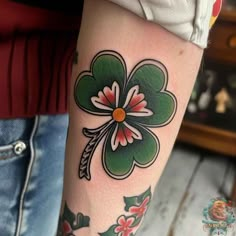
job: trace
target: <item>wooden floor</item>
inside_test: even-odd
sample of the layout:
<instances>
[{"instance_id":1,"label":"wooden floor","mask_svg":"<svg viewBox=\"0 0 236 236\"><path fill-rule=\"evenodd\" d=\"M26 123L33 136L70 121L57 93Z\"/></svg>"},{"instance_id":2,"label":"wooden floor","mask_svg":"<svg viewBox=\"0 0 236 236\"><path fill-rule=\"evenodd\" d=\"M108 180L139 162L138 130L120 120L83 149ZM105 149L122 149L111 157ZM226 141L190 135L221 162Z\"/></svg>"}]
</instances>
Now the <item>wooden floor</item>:
<instances>
[{"instance_id":1,"label":"wooden floor","mask_svg":"<svg viewBox=\"0 0 236 236\"><path fill-rule=\"evenodd\" d=\"M204 207L207 207L209 200L215 197L222 197L230 198L235 176L235 160L219 155L196 149L185 148L184 146L176 145L155 191L152 204L138 233L137 236L208 236L208 232L204 232L202 221L203 217L202 212ZM228 232L227 236L236 236L236 229L235 229Z\"/></svg>"}]
</instances>

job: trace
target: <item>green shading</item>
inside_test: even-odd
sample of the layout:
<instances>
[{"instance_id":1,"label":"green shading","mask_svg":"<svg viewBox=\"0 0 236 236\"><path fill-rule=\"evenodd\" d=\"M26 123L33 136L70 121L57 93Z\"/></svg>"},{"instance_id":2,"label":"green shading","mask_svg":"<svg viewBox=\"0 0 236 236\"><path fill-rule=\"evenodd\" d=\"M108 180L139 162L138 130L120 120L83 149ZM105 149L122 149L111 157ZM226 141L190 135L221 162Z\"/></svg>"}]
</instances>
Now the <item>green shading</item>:
<instances>
[{"instance_id":1,"label":"green shading","mask_svg":"<svg viewBox=\"0 0 236 236\"><path fill-rule=\"evenodd\" d=\"M152 195L151 191L151 187L149 187L149 189L145 191L145 192L138 196L130 197L124 197L125 207L125 211L127 211L128 212L130 207L135 206L140 206L143 202L145 199L145 198L149 196L150 197L150 201L149 201L150 203Z\"/></svg>"},{"instance_id":2,"label":"green shading","mask_svg":"<svg viewBox=\"0 0 236 236\"><path fill-rule=\"evenodd\" d=\"M85 72L80 75L78 81L75 86L74 95L76 103L83 109L89 112L102 114L107 113L107 111L100 109L96 107L92 104L91 99L94 96L98 96L98 92L103 90L107 85L110 89L115 80L119 85L121 93L124 86L124 82L126 78L126 73L125 69L124 64L117 56L109 54L102 54L97 56L94 61L91 68L91 72Z\"/></svg>"},{"instance_id":3,"label":"green shading","mask_svg":"<svg viewBox=\"0 0 236 236\"><path fill-rule=\"evenodd\" d=\"M115 151L112 150L111 143L111 138L114 132L114 128L110 131L106 140L104 147L103 160L105 169L109 174L115 178L123 178L127 177L130 173L135 165L141 167L146 167L152 163L158 155L159 149L159 142L153 133L152 133L143 127L133 124L129 124L134 127L140 131L142 135L142 140L134 140L132 144L128 144L124 146L119 145Z\"/></svg>"},{"instance_id":4,"label":"green shading","mask_svg":"<svg viewBox=\"0 0 236 236\"><path fill-rule=\"evenodd\" d=\"M139 92L144 94L145 98L147 102L147 108L153 112L153 116L141 117L132 117L132 121L133 120L147 126L159 126L163 125L170 120L170 118L174 115L176 108L176 101L174 96L170 92L166 91L167 79L167 73L168 72L164 73L164 66L161 70L157 65L151 64L144 64L139 67L133 74L128 83L126 90L127 92L134 86L139 85Z\"/></svg>"}]
</instances>

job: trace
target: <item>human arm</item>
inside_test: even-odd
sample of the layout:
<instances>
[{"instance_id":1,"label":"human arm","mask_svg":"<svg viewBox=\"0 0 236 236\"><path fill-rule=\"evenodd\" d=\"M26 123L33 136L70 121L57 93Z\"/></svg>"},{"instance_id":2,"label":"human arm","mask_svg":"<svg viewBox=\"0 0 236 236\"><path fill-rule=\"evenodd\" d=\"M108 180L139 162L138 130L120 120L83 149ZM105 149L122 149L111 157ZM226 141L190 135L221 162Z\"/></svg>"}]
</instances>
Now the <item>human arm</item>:
<instances>
[{"instance_id":1,"label":"human arm","mask_svg":"<svg viewBox=\"0 0 236 236\"><path fill-rule=\"evenodd\" d=\"M62 209L62 216L65 202L73 214L82 213L90 218L89 227L84 227L73 231L73 235L96 235L107 231L112 225L118 225L118 219L123 215L130 218L133 214L125 209L124 197L139 196L151 187L152 192L166 164L177 134L198 70L203 50L191 43L183 40L155 24L146 21L112 3L105 1L86 0L80 34L77 47L79 53L78 64L74 65L71 84L70 109L70 121L67 145L65 169L65 179ZM119 93L124 101L121 107L126 109L125 102L130 89L135 94L142 94L146 99L147 105L143 106L144 115L138 117L138 124L129 123L133 128L133 143L127 142L128 151L122 151L122 142L115 142L108 131L115 133L115 126L107 130L95 148L89 168L91 175L89 182L79 170L79 166L84 149L91 140L87 132L87 137L83 133L83 128L96 129L110 120L106 116L99 114L99 106L95 97L99 97L99 91L103 91L105 83L94 81L81 85L79 81L97 73L96 68L102 72L107 71L114 76L95 77L108 80L107 87L116 92L118 87L113 83L118 80L120 91L125 90L114 73L113 65L106 63L99 66L95 61L103 55L115 55L127 69L124 74L131 79L136 66L142 61L144 65L149 64L154 65L153 72L143 71L145 80L141 80L128 86L123 94ZM136 166L130 168L128 164L119 168L108 161L108 155L103 153L110 143L113 139L113 154L109 155L110 160L119 152L120 158L130 157L129 151L136 159ZM160 77L164 82L159 85L159 91L154 90L156 83L152 82L148 88L146 82L156 74L156 68L163 72ZM137 156L142 151L149 152L151 149L152 153L147 155L148 160ZM147 118L151 117L153 113L161 115L155 116L157 120L150 123ZM98 89L94 88L94 94L89 92L95 84ZM139 90L135 89L135 85L139 85ZM152 131L151 136L145 131ZM127 163L122 158L120 163ZM133 234L137 230L138 226L134 228ZM165 102L160 103L158 97ZM101 111L105 109L100 106ZM152 88L154 92L150 93ZM85 92L84 96L81 91Z\"/></svg>"}]
</instances>

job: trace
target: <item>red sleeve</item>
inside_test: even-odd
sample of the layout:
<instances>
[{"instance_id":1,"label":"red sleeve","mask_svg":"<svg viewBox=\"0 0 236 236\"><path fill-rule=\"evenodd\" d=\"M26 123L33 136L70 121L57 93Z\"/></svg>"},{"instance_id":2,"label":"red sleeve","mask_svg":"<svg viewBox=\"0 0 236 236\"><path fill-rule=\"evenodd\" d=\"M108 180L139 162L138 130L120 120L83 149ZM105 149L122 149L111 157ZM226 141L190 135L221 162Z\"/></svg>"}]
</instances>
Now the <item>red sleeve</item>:
<instances>
[{"instance_id":1,"label":"red sleeve","mask_svg":"<svg viewBox=\"0 0 236 236\"><path fill-rule=\"evenodd\" d=\"M22 32L26 31L41 30L74 30L79 29L80 22L81 16L75 16L67 15L62 12L43 9L9 1L1 0L0 3L0 35L6 35L10 34L16 30Z\"/></svg>"}]
</instances>

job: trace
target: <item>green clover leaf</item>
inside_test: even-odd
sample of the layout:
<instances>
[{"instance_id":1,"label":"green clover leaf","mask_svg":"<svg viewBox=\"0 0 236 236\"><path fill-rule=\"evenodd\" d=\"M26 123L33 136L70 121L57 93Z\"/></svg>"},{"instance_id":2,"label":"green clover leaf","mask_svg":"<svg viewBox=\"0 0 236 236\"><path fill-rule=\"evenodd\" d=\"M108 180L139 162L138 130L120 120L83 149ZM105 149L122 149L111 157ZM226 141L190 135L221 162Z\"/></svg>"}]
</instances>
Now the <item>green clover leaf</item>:
<instances>
[{"instance_id":1,"label":"green clover leaf","mask_svg":"<svg viewBox=\"0 0 236 236\"><path fill-rule=\"evenodd\" d=\"M114 129L111 130L106 139L104 147L103 162L104 168L109 175L114 178L119 179L123 179L128 177L132 172L135 166L141 167L142 168L150 166L155 160L158 154L159 150L159 141L155 135L150 131L140 126L139 127L134 124L131 125L137 128L142 134L142 140L134 140L132 145L123 146L119 146L116 151L113 151L111 147L111 142L110 142L112 134L114 133Z\"/></svg>"},{"instance_id":2,"label":"green clover leaf","mask_svg":"<svg viewBox=\"0 0 236 236\"><path fill-rule=\"evenodd\" d=\"M128 177L132 172L135 166L142 168L150 166L156 159L159 153L160 145L158 138L147 128L152 127L158 127L166 125L172 120L176 111L177 103L176 98L171 92L167 91L168 75L166 68L160 62L153 60L145 60L138 64L127 77L125 63L121 56L117 53L112 51L106 51L98 54L92 62L90 71L86 71L80 74L75 86L74 96L77 105L85 111L94 115L106 116L110 118L108 122L96 129L83 129L84 135L91 139L85 148L81 158L79 173L80 178L86 177L90 181L90 165L93 154L99 142L105 137L102 158L104 168L108 175L116 179L123 179Z\"/></svg>"},{"instance_id":3,"label":"green clover leaf","mask_svg":"<svg viewBox=\"0 0 236 236\"><path fill-rule=\"evenodd\" d=\"M167 71L163 64L154 60L145 60L137 65L133 70L127 85L126 90L128 90L132 87L136 85L140 85L140 92L145 94L145 99L147 102L147 107L153 111L153 115L149 117L132 117L134 121L149 127L154 127L163 126L167 124L173 117L175 115L177 102L175 96L170 92L166 90L166 88L168 81L168 76Z\"/></svg>"},{"instance_id":4,"label":"green clover leaf","mask_svg":"<svg viewBox=\"0 0 236 236\"><path fill-rule=\"evenodd\" d=\"M91 71L87 72L83 72L79 75L79 79L76 84L74 94L75 100L78 106L88 112L94 114L98 114L102 115L107 112L101 109L99 109L92 104L91 99L93 96L97 96L98 92L107 86L111 88L113 81L117 81L121 89L123 89L126 76L126 71L125 64L120 55L112 53L106 54L101 53L97 55L93 61L91 65Z\"/></svg>"}]
</instances>

